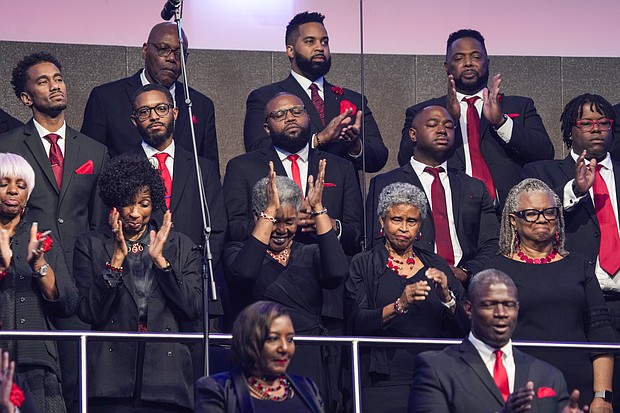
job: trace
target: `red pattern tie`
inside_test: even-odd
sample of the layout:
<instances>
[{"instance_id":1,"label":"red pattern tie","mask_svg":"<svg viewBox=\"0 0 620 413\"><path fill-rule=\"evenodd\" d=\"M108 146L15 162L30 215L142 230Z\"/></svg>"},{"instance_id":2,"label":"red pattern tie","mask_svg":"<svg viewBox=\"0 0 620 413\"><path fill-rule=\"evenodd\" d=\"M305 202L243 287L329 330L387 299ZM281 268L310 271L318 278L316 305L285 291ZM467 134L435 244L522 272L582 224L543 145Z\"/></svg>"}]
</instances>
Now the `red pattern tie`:
<instances>
[{"instance_id":1,"label":"red pattern tie","mask_svg":"<svg viewBox=\"0 0 620 413\"><path fill-rule=\"evenodd\" d=\"M454 265L454 256L453 247L450 234L447 207L445 190L441 182L439 174L445 171L443 167L434 168L430 167L425 167L424 171L433 175L434 179L431 186L431 191L432 213L435 231L435 242L437 249L437 254L446 260L450 265Z\"/></svg>"},{"instance_id":2,"label":"red pattern tie","mask_svg":"<svg viewBox=\"0 0 620 413\"><path fill-rule=\"evenodd\" d=\"M509 388L508 376L507 372L503 363L502 356L503 354L501 350L495 350L494 353L496 358L493 370L493 377L496 384L499 390L506 402L510 393Z\"/></svg>"},{"instance_id":3,"label":"red pattern tie","mask_svg":"<svg viewBox=\"0 0 620 413\"><path fill-rule=\"evenodd\" d=\"M594 204L600 230L600 238L599 261L600 265L606 272L612 276L616 274L620 268L620 239L618 231L618 227L609 194L606 184L600 173L601 165L597 165L596 168L595 180L593 186Z\"/></svg>"},{"instance_id":4,"label":"red pattern tie","mask_svg":"<svg viewBox=\"0 0 620 413\"><path fill-rule=\"evenodd\" d=\"M62 178L64 166L64 158L58 142L61 137L57 134L52 133L45 136L45 137L51 144L49 154L49 158L53 174L57 183L58 189L60 189L62 184Z\"/></svg>"},{"instance_id":5,"label":"red pattern tie","mask_svg":"<svg viewBox=\"0 0 620 413\"><path fill-rule=\"evenodd\" d=\"M301 177L300 170L299 166L297 162L300 156L297 154L290 154L287 158L291 163L291 167L292 177L294 181L302 190L303 192L303 187L301 183Z\"/></svg>"},{"instance_id":6,"label":"red pattern tie","mask_svg":"<svg viewBox=\"0 0 620 413\"><path fill-rule=\"evenodd\" d=\"M467 115L467 129L469 150L472 167L472 173L473 177L482 180L493 200L496 200L496 189L491 174L485 161L481 153L480 146L480 118L477 110L475 106L475 101L479 99L479 96L475 96L462 99L468 104Z\"/></svg>"},{"instance_id":7,"label":"red pattern tie","mask_svg":"<svg viewBox=\"0 0 620 413\"><path fill-rule=\"evenodd\" d=\"M319 86L314 83L312 83L309 87L311 91L311 99L321 118L323 125L325 125L324 112L324 101L321 97L318 92L319 88L317 87Z\"/></svg>"},{"instance_id":8,"label":"red pattern tie","mask_svg":"<svg viewBox=\"0 0 620 413\"><path fill-rule=\"evenodd\" d=\"M153 156L158 160L158 170L160 171L166 192L165 200L167 208L170 209L170 204L172 188L172 179L168 168L165 163L169 155L166 153L158 153Z\"/></svg>"}]
</instances>

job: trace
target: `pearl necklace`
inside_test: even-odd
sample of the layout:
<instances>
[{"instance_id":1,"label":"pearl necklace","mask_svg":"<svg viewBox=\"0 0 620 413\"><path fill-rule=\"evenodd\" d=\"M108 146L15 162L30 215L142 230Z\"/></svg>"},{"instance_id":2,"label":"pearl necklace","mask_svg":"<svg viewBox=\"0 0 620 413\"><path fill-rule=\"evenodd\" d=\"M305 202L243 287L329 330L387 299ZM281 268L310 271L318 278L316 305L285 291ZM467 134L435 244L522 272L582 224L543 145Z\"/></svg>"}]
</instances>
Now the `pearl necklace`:
<instances>
[{"instance_id":1,"label":"pearl necklace","mask_svg":"<svg viewBox=\"0 0 620 413\"><path fill-rule=\"evenodd\" d=\"M553 248L553 249L546 257L540 258L532 258L523 253L519 247L519 253L518 251L517 255L520 259L521 260L529 264L545 264L551 262L558 252L557 248Z\"/></svg>"},{"instance_id":2,"label":"pearl necklace","mask_svg":"<svg viewBox=\"0 0 620 413\"><path fill-rule=\"evenodd\" d=\"M277 386L267 387L262 384L256 376L252 376L248 377L247 382L250 392L257 398L261 400L280 401L286 400L291 395L291 387L289 382L285 376L283 375L276 377L279 383ZM276 396L271 393L277 392L284 387L284 393L280 396ZM263 377L262 380L266 380Z\"/></svg>"},{"instance_id":3,"label":"pearl necklace","mask_svg":"<svg viewBox=\"0 0 620 413\"><path fill-rule=\"evenodd\" d=\"M271 250L267 249L267 253L275 260L279 263L283 264L284 263L288 260L290 253L290 248L287 248L277 254L274 254Z\"/></svg>"}]
</instances>

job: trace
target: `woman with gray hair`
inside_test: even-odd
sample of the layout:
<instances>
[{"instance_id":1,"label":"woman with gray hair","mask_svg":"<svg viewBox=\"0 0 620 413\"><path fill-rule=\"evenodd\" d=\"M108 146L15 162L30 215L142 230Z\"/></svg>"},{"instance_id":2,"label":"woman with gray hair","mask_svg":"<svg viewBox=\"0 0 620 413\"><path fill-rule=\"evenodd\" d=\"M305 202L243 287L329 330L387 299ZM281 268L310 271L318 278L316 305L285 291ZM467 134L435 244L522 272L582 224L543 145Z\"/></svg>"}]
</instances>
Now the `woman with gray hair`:
<instances>
[{"instance_id":1,"label":"woman with gray hair","mask_svg":"<svg viewBox=\"0 0 620 413\"><path fill-rule=\"evenodd\" d=\"M321 323L321 312L323 301L322 289L338 288L346 275L348 268L347 259L332 227L331 220L322 204L322 196L326 161L321 159L316 180L309 176L307 200L315 220L318 244L304 245L293 240L297 230L298 216L303 196L301 189L289 178L276 175L271 161L269 176L255 184L253 191L253 206L256 225L250 238L243 243L235 242L228 244L223 255L225 271L234 299L233 305L239 309L259 300L267 300L279 303L288 311L295 326L296 332L301 335L327 335L327 330ZM291 364L291 371L311 377L318 385L328 410L338 397L337 380L340 366L335 362L333 349L315 346L300 346L297 350L298 355Z\"/></svg>"},{"instance_id":2,"label":"woman with gray hair","mask_svg":"<svg viewBox=\"0 0 620 413\"><path fill-rule=\"evenodd\" d=\"M519 317L513 339L522 340L577 342L614 342L614 335L608 313L599 284L594 274L594 267L582 256L566 251L564 247L565 234L562 201L544 182L537 179L525 179L511 189L507 196L501 219L499 254L488 261L484 267L497 269L509 275L517 286L520 303ZM580 389L582 400L592 400L593 392L612 389L613 359L611 355L598 354L591 359L588 353L566 354L558 351L528 350L531 354L556 366L564 373L569 389Z\"/></svg>"},{"instance_id":3,"label":"woman with gray hair","mask_svg":"<svg viewBox=\"0 0 620 413\"><path fill-rule=\"evenodd\" d=\"M52 244L50 231L39 232L37 222L29 223L27 219L27 202L35 184L35 174L29 163L19 155L8 153L0 153L0 299L4 310L2 314L2 327L6 330L52 330L55 317L65 317L73 314L78 303L78 292L65 263L61 247ZM20 341L1 341L0 346L16 358L17 370L32 392L37 410L41 412L66 412L61 392L58 353L55 340Z\"/></svg>"},{"instance_id":4,"label":"woman with gray hair","mask_svg":"<svg viewBox=\"0 0 620 413\"><path fill-rule=\"evenodd\" d=\"M454 275L446 261L435 253L420 249L412 244L419 235L420 225L428 210L425 194L419 188L407 183L394 183L385 187L379 196L377 212L379 216L384 243L375 243L372 249L356 255L351 262L348 279L345 285L345 307L348 311L347 320L350 334L362 336L413 337L437 338L446 337L462 337L467 330L466 318L460 302L464 294L463 287ZM361 353L362 399L365 411L405 412L412 378L412 368L416 350L411 348L380 347L363 348Z\"/></svg>"}]
</instances>

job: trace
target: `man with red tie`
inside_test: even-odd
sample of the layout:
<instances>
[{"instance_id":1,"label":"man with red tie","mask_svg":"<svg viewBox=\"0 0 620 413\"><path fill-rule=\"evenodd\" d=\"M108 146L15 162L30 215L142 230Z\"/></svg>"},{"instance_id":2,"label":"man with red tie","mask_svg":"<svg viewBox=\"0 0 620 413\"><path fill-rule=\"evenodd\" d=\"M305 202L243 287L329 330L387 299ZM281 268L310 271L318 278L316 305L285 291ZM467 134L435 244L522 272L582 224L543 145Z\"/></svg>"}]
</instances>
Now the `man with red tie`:
<instances>
[{"instance_id":1,"label":"man with red tie","mask_svg":"<svg viewBox=\"0 0 620 413\"><path fill-rule=\"evenodd\" d=\"M365 158L365 172L377 172L387 163L388 151L384 144L377 124L367 104L367 99L354 91L330 84L324 77L329 71L331 66L331 58L328 35L323 22L325 16L316 12L303 12L294 16L287 26L285 39L286 45L286 52L291 64L291 73L286 79L260 88L251 92L247 99L244 126L244 144L247 152L271 146L271 142L265 135L263 129L264 118L263 113L267 103L276 93L287 92L293 94L301 99L310 120L310 130L311 134L310 147L334 154L352 162L356 170L362 170L362 159ZM319 136L319 132L339 121L337 116L343 111L344 105L354 108L346 128L342 129L342 133L334 136ZM356 113L360 120L364 110L363 123L356 123ZM364 138L362 143L362 129Z\"/></svg>"},{"instance_id":2,"label":"man with red tie","mask_svg":"<svg viewBox=\"0 0 620 413\"><path fill-rule=\"evenodd\" d=\"M408 162L413 152L413 144L409 138L409 130L415 114L421 109L430 105L440 105L446 108L457 123L455 150L449 160L449 165L483 181L495 203L501 205L512 187L520 181L521 168L525 163L539 160L554 159L554 148L531 98L504 95L500 93L501 76L497 74L491 79L491 85L487 88L489 73L489 61L483 36L476 30L463 29L450 34L447 43L446 60L444 64L447 74L447 95L417 104L407 109L398 158L400 166Z\"/></svg>"},{"instance_id":3,"label":"man with red tie","mask_svg":"<svg viewBox=\"0 0 620 413\"><path fill-rule=\"evenodd\" d=\"M471 321L471 332L461 344L449 346L442 351L421 352L416 358L408 408L408 413L491 413L495 412L510 413L524 412L539 413L581 413L578 404L579 392L574 390L569 398L565 379L560 371L551 365L530 356L513 347L511 338L516 326L519 309L517 289L511 278L500 270L488 269L475 275L469 284L468 299L463 306Z\"/></svg>"}]
</instances>

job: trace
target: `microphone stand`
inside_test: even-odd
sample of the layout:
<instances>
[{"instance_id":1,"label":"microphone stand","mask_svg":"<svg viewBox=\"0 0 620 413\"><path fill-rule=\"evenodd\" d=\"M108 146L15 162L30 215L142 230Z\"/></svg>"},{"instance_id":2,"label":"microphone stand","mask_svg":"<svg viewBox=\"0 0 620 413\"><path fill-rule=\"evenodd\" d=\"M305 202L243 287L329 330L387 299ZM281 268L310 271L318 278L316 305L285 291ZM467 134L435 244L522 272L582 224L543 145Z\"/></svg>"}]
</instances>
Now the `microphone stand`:
<instances>
[{"instance_id":1,"label":"microphone stand","mask_svg":"<svg viewBox=\"0 0 620 413\"><path fill-rule=\"evenodd\" d=\"M174 20L177 26L179 44L181 55L181 63L185 101L188 112L188 118L191 134L193 146L193 151L201 210L203 232L204 238L202 268L203 310L203 343L204 355L203 372L205 376L209 376L209 296L208 292L210 289L212 301L217 301L217 289L213 269L213 258L210 245L211 223L210 216L203 183L202 175L199 163L195 131L193 121L192 103L189 90L186 66L186 60L182 32L182 7L183 3L182 0L174 10Z\"/></svg>"}]
</instances>

